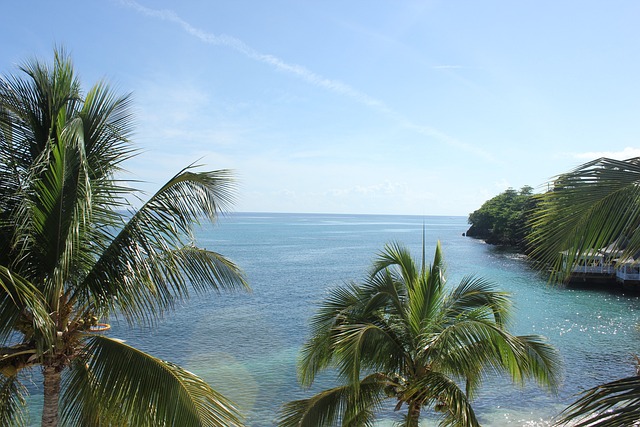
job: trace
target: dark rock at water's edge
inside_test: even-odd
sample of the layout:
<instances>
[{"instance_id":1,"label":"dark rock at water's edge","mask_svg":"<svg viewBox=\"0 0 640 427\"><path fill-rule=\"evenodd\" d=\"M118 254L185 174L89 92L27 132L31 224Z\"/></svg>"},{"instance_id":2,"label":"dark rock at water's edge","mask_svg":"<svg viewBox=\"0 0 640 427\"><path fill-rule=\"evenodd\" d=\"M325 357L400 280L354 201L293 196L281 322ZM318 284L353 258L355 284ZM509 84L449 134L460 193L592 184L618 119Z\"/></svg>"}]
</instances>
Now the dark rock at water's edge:
<instances>
[{"instance_id":1,"label":"dark rock at water's edge","mask_svg":"<svg viewBox=\"0 0 640 427\"><path fill-rule=\"evenodd\" d=\"M504 235L498 236L493 233L489 230L481 228L471 225L467 232L462 234L465 236L485 241L485 243L493 245L510 247L517 249L523 253L525 253L525 242L521 239L506 238Z\"/></svg>"},{"instance_id":2,"label":"dark rock at water's edge","mask_svg":"<svg viewBox=\"0 0 640 427\"><path fill-rule=\"evenodd\" d=\"M488 230L484 229L480 229L474 225L471 225L467 231L466 234L467 237L471 237L481 239L485 239L489 237L491 233Z\"/></svg>"}]
</instances>

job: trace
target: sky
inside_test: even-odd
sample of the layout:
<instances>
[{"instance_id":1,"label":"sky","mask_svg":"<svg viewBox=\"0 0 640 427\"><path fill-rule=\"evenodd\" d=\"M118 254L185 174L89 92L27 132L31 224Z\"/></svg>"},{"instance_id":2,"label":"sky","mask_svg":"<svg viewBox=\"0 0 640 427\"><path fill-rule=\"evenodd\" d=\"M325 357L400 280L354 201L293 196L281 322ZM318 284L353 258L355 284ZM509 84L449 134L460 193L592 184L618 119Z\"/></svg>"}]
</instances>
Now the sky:
<instances>
[{"instance_id":1,"label":"sky","mask_svg":"<svg viewBox=\"0 0 640 427\"><path fill-rule=\"evenodd\" d=\"M633 0L593 1L587 0L416 0L224 0L67 0L63 2L24 0L4 2L0 22L0 75L17 74L19 65L35 57L50 63L55 46L63 46L71 56L85 90L104 78L120 94L132 93L136 126L133 140L141 154L126 163L127 179L145 181L138 186L150 194L185 166L196 163L207 169L233 169L239 185L234 211L427 215L467 215L504 190L528 185L541 192L553 177L599 157L626 159L640 155L640 2Z\"/></svg>"}]
</instances>

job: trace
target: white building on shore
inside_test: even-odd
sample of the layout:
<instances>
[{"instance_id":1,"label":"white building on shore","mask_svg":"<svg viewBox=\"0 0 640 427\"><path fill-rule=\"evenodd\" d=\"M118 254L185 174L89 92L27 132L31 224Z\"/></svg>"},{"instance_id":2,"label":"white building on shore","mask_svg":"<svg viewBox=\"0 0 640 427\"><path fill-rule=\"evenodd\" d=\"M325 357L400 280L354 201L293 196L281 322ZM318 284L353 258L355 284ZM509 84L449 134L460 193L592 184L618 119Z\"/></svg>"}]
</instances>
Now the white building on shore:
<instances>
[{"instance_id":1,"label":"white building on shore","mask_svg":"<svg viewBox=\"0 0 640 427\"><path fill-rule=\"evenodd\" d=\"M603 249L589 252L588 254L580 256L577 263L572 269L571 276L569 280L570 283L600 284L617 283L622 285L624 289L640 290L640 257L636 256L632 257L625 257L624 251L608 247ZM568 253L564 252L565 258Z\"/></svg>"}]
</instances>

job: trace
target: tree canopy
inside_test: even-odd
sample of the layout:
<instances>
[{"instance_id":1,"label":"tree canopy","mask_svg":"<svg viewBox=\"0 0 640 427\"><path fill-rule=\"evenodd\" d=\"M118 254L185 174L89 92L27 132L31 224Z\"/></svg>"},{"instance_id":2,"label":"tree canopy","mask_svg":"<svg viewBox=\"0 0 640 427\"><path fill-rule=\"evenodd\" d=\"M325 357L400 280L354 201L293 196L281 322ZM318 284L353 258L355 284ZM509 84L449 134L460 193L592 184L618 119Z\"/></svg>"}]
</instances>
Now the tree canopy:
<instances>
[{"instance_id":1,"label":"tree canopy","mask_svg":"<svg viewBox=\"0 0 640 427\"><path fill-rule=\"evenodd\" d=\"M234 405L193 374L172 363L150 356L120 341L95 332L98 323L116 315L132 323L153 322L179 301L200 292L248 289L242 270L221 254L197 247L191 230L200 220L214 220L231 205L235 185L230 171L197 171L192 165L180 171L137 209L128 200L141 194L120 178L124 161L137 154L130 140L132 128L131 97L114 93L106 82L99 82L84 92L68 55L56 49L52 65L34 59L21 66L18 74L5 76L0 82L0 425L25 425L25 389L21 383L26 371L41 369L44 383L43 426L71 425L158 426L240 426L240 416Z\"/></svg>"},{"instance_id":2,"label":"tree canopy","mask_svg":"<svg viewBox=\"0 0 640 427\"><path fill-rule=\"evenodd\" d=\"M526 245L526 237L529 232L528 220L531 212L535 205L535 200L531 186L525 186L519 191L511 188L485 202L480 208L469 215L468 221L471 225L466 236L480 238L491 244L514 246L524 249Z\"/></svg>"}]
</instances>

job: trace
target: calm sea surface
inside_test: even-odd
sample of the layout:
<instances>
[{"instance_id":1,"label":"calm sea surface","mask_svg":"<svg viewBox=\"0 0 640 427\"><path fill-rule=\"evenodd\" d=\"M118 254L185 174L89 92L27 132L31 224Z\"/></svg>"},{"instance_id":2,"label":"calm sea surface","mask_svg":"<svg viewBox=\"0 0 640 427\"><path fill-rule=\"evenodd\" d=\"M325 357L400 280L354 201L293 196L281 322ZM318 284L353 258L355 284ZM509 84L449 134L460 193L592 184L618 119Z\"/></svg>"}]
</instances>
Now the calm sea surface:
<instances>
[{"instance_id":1,"label":"calm sea surface","mask_svg":"<svg viewBox=\"0 0 640 427\"><path fill-rule=\"evenodd\" d=\"M639 350L640 334L638 323L640 302L636 296L598 290L570 289L548 286L544 277L529 269L521 257L461 235L467 230L466 217L440 217L283 214L241 214L228 216L215 225L203 227L197 234L198 244L228 256L244 269L253 288L250 294L210 294L184 303L152 329L131 329L124 323L114 324L109 336L125 339L130 344L161 358L176 362L199 375L236 402L245 414L248 426L273 426L278 409L283 402L303 397L333 384L331 375L322 376L312 391L301 390L296 379L296 362L299 348L307 337L309 319L328 289L363 277L372 260L385 243L399 241L412 249L416 258L420 257L423 225L426 230L428 252L431 257L437 240L441 240L450 283L455 284L466 274L475 274L491 280L512 294L517 309L512 330L519 334L535 333L546 336L561 351L565 365L565 381L559 396L552 396L533 385L522 388L512 386L507 378L488 379L474 406L482 424L488 426L544 426L583 389L634 373L633 355ZM380 425L389 425L398 415L389 410ZM35 412L39 396L34 395L32 401Z\"/></svg>"}]
</instances>

